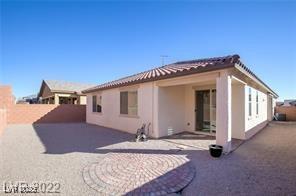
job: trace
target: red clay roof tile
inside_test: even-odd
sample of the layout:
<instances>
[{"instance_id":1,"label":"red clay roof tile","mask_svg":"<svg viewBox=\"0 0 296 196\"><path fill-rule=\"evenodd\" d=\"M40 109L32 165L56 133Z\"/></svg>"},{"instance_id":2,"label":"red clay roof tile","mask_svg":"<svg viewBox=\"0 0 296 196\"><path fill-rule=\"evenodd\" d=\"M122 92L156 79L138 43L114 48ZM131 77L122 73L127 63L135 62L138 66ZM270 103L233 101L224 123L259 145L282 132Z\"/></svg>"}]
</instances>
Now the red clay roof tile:
<instances>
[{"instance_id":1,"label":"red clay roof tile","mask_svg":"<svg viewBox=\"0 0 296 196\"><path fill-rule=\"evenodd\" d=\"M237 65L241 67L258 80L269 89L273 93L277 96L277 94L273 91L261 80L250 70L240 61L240 56L236 54L222 57L209 58L177 62L159 67L146 71L133 75L99 85L82 91L84 93L88 93L100 90L108 89L125 86L147 82L176 77L181 76L197 73L233 67Z\"/></svg>"}]
</instances>

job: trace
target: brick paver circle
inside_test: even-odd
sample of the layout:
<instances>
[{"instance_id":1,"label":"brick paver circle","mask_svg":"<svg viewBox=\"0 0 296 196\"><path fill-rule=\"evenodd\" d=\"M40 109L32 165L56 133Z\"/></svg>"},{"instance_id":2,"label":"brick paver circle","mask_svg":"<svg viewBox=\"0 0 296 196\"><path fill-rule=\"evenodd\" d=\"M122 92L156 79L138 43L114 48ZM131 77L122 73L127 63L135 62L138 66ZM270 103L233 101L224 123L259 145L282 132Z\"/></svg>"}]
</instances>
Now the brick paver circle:
<instances>
[{"instance_id":1,"label":"brick paver circle","mask_svg":"<svg viewBox=\"0 0 296 196\"><path fill-rule=\"evenodd\" d=\"M126 153L125 153L109 153L100 161L86 166L83 170L83 177L86 184L87 184L92 188L103 194L110 195L165 195L179 191L189 184L195 175L195 169L188 159L183 155L157 154Z\"/></svg>"}]
</instances>

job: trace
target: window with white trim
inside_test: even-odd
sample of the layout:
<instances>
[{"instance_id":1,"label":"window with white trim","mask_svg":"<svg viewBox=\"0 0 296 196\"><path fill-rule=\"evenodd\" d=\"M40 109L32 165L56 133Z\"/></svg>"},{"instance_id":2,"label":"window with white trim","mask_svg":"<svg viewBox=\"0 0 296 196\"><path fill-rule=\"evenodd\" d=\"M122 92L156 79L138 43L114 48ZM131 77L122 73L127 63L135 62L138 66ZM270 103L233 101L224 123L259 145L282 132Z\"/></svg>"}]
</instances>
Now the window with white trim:
<instances>
[{"instance_id":1,"label":"window with white trim","mask_svg":"<svg viewBox=\"0 0 296 196\"><path fill-rule=\"evenodd\" d=\"M253 89L249 88L248 102L249 108L249 116L252 116L252 90Z\"/></svg>"},{"instance_id":2,"label":"window with white trim","mask_svg":"<svg viewBox=\"0 0 296 196\"><path fill-rule=\"evenodd\" d=\"M120 92L120 114L125 114L135 116L138 114L138 96L137 91L124 91Z\"/></svg>"},{"instance_id":3,"label":"window with white trim","mask_svg":"<svg viewBox=\"0 0 296 196\"><path fill-rule=\"evenodd\" d=\"M102 106L101 104L102 100L102 96L100 95L96 96L98 95L93 95L92 98L92 108L93 112L96 112L101 113L102 111Z\"/></svg>"}]
</instances>

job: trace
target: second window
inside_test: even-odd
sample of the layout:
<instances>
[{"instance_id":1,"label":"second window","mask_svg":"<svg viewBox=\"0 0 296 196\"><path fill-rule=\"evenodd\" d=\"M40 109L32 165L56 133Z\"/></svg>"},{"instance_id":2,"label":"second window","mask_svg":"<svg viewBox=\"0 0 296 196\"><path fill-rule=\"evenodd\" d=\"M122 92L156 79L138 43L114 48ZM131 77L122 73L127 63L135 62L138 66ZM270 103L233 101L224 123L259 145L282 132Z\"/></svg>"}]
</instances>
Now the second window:
<instances>
[{"instance_id":1,"label":"second window","mask_svg":"<svg viewBox=\"0 0 296 196\"><path fill-rule=\"evenodd\" d=\"M120 114L125 114L135 116L138 114L138 100L137 91L124 91L120 92Z\"/></svg>"}]
</instances>

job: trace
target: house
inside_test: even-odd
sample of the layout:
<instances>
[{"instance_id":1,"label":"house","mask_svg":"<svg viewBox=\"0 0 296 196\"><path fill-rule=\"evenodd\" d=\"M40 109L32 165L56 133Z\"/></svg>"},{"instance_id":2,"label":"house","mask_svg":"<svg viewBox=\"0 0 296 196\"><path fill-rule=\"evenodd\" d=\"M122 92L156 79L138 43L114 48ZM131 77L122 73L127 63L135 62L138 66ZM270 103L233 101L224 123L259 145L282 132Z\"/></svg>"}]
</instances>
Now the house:
<instances>
[{"instance_id":1,"label":"house","mask_svg":"<svg viewBox=\"0 0 296 196\"><path fill-rule=\"evenodd\" d=\"M296 106L296 100L294 99L290 99L292 100L284 100L283 106Z\"/></svg>"},{"instance_id":2,"label":"house","mask_svg":"<svg viewBox=\"0 0 296 196\"><path fill-rule=\"evenodd\" d=\"M226 152L231 149L231 139L234 138L245 140L252 136L266 125L272 118L275 99L279 96L250 70L242 62L239 55L232 55L223 57L211 58L178 62L160 67L117 80L113 81L81 91L87 95L87 122L99 125L122 130L127 132L134 133L144 123L151 123L150 136L157 138L186 131L216 136L216 144L223 145Z\"/></svg>"},{"instance_id":3,"label":"house","mask_svg":"<svg viewBox=\"0 0 296 196\"><path fill-rule=\"evenodd\" d=\"M296 100L294 99L290 99L288 100L280 101L276 102L276 106L288 106L286 107L292 106L296 106Z\"/></svg>"},{"instance_id":4,"label":"house","mask_svg":"<svg viewBox=\"0 0 296 196\"><path fill-rule=\"evenodd\" d=\"M43 80L38 95L38 99L40 103L45 104L82 104L80 105L86 104L86 95L81 92L84 89L89 88L95 86L93 85L87 84L83 84L71 82L62 81L48 80Z\"/></svg>"},{"instance_id":5,"label":"house","mask_svg":"<svg viewBox=\"0 0 296 196\"><path fill-rule=\"evenodd\" d=\"M283 106L284 104L284 102L282 101L277 101L276 104L276 106Z\"/></svg>"}]
</instances>

